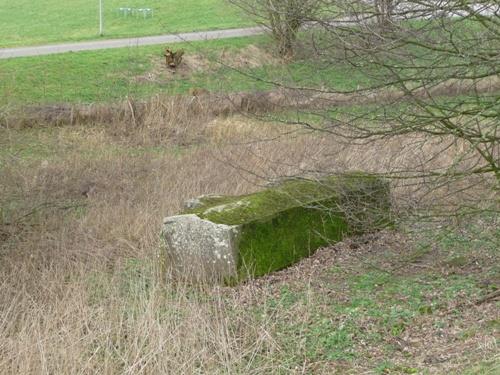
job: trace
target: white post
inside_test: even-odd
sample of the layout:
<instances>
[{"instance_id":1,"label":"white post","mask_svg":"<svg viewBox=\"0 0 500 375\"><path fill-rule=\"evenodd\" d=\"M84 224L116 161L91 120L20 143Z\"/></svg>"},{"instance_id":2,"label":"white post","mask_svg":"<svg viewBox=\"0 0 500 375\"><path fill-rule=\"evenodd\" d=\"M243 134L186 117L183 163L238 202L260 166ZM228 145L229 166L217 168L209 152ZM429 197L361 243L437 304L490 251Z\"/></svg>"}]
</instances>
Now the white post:
<instances>
[{"instance_id":1,"label":"white post","mask_svg":"<svg viewBox=\"0 0 500 375\"><path fill-rule=\"evenodd\" d=\"M99 0L99 35L102 36L103 34L103 0Z\"/></svg>"}]
</instances>

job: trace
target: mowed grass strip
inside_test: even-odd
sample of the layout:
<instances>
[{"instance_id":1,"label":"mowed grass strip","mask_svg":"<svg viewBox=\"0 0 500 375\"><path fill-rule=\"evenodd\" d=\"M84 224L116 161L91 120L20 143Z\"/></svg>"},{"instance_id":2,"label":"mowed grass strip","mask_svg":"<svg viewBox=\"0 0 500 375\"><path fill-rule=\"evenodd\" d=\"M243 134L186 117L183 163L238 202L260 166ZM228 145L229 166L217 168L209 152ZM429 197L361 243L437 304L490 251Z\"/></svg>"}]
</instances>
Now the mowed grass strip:
<instances>
[{"instance_id":1,"label":"mowed grass strip","mask_svg":"<svg viewBox=\"0 0 500 375\"><path fill-rule=\"evenodd\" d=\"M200 30L220 29L246 26L252 23L248 18L243 16L240 11L223 0L148 0L147 2L138 0L105 0L104 5L104 38L114 38L195 31ZM73 0L69 2L63 2L55 0L20 0L13 2L5 0L0 0L0 48L9 47L94 39L99 38L99 1ZM123 7L137 9L150 8L153 12L152 17L138 12L128 15L118 9Z\"/></svg>"}]
</instances>

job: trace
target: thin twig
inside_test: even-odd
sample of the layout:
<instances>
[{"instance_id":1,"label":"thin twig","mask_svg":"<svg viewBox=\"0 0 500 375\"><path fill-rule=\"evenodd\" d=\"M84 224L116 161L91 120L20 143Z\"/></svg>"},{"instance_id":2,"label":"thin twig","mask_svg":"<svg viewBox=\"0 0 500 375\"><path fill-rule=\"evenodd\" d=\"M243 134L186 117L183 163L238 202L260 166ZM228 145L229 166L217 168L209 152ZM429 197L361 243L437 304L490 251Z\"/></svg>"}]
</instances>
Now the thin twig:
<instances>
[{"instance_id":1,"label":"thin twig","mask_svg":"<svg viewBox=\"0 0 500 375\"><path fill-rule=\"evenodd\" d=\"M479 305L490 301L495 300L500 297L500 290L496 290L479 299L474 303L477 305Z\"/></svg>"}]
</instances>

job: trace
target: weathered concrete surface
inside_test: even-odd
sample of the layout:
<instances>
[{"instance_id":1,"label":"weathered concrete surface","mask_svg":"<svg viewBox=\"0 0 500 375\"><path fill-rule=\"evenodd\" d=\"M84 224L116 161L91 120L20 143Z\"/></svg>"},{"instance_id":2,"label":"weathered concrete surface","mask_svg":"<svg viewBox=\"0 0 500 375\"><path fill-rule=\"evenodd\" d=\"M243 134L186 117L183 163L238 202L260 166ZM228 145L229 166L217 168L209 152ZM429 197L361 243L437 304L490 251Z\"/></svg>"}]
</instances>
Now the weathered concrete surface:
<instances>
[{"instance_id":1,"label":"weathered concrete surface","mask_svg":"<svg viewBox=\"0 0 500 375\"><path fill-rule=\"evenodd\" d=\"M163 220L163 236L169 261L176 265L177 270L186 276L197 278L211 278L211 275L236 275L237 259L237 244L238 226L219 224L203 219L194 214L188 214L168 217Z\"/></svg>"},{"instance_id":2,"label":"weathered concrete surface","mask_svg":"<svg viewBox=\"0 0 500 375\"><path fill-rule=\"evenodd\" d=\"M164 241L164 263L181 276L198 279L217 279L232 283L250 277L259 276L288 266L311 254L318 248L340 240L346 235L374 230L390 223L390 210L389 187L387 181L365 174L356 173L329 177L319 181L297 180L286 181L279 185L253 194L233 197L215 196L204 196L188 201L184 214L165 218L162 235Z\"/></svg>"}]
</instances>

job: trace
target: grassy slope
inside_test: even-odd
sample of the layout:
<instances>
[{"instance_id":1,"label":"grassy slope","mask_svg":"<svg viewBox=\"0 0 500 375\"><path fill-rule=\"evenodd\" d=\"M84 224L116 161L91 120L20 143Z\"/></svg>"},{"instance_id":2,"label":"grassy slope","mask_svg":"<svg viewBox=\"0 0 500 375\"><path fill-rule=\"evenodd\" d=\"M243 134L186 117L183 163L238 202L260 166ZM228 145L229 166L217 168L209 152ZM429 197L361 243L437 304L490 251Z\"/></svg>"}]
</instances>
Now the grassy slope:
<instances>
[{"instance_id":1,"label":"grassy slope","mask_svg":"<svg viewBox=\"0 0 500 375\"><path fill-rule=\"evenodd\" d=\"M474 300L498 287L499 269L491 260L498 260L497 247L500 240L500 232L493 226L485 226L485 221L480 221L465 231L450 229L414 232L412 241L398 233L377 234L361 244L351 241L321 252L292 269L271 277L271 287L253 301L255 314L264 319L272 316L276 323L273 332L282 350L277 360L292 368L307 362L311 369L320 369L326 373L358 373L365 372L381 374L426 374L440 367L439 374L453 368L452 373L460 373L472 363L484 358L485 362L471 367L469 373L491 373L500 366L495 336L499 328L498 316L495 312L499 302L479 307L474 306ZM493 351L488 354L472 342L485 340Z\"/></svg>"},{"instance_id":2,"label":"grassy slope","mask_svg":"<svg viewBox=\"0 0 500 375\"><path fill-rule=\"evenodd\" d=\"M188 75L179 74L172 79L164 80L137 80L136 78L156 70L163 74L168 74L163 62L162 53L162 46L151 46L61 54L45 56L0 60L0 104L58 103L63 102L103 102L117 100L126 96L145 97L158 92L177 93L185 93L191 87L201 87L213 91L239 91L268 89L274 87L264 81L276 79L299 85L303 82L306 86L326 84L337 89L354 89L359 80L347 66L338 65L319 70L305 60L283 65L266 65L255 67L241 67L237 69L217 64L214 57L223 50L236 52L252 44L258 45L262 50L270 50L269 39L263 37L238 38L223 40L191 43L177 46L185 49L187 58L191 55L199 55L214 65L207 71L195 71ZM251 76L260 77L263 81L256 81ZM241 72L251 75L245 77Z\"/></svg>"},{"instance_id":3,"label":"grassy slope","mask_svg":"<svg viewBox=\"0 0 500 375\"><path fill-rule=\"evenodd\" d=\"M497 339L499 302L492 301L478 305L473 302L499 287L498 248L500 233L494 219L485 217L469 221L460 228L418 229L411 233L387 232L353 240L319 252L295 267L238 287L225 290L170 284L158 289L149 265L162 215L175 212L184 198L206 192L239 193L248 188L239 172L210 158L212 146L173 156L174 145L167 142L160 147L142 143L147 130L127 130L121 139L118 124L116 130L100 126L21 129L0 129L0 175L5 195L0 196L0 273L2 281L0 311L10 324L0 326L6 361L0 362L1 373L32 373L46 367L56 373L68 373L84 368L100 372L116 373L134 369L139 360L146 372L159 373L165 368L182 367L189 373L249 373L388 374L437 373L494 374L500 364ZM97 183L96 192L85 199L76 189L79 182L87 180ZM298 139L284 147L289 158L300 152ZM41 352L50 357L50 362L45 362ZM227 122L236 126L235 118ZM192 131L199 132L200 123ZM268 152L276 152L276 144Z\"/></svg>"},{"instance_id":4,"label":"grassy slope","mask_svg":"<svg viewBox=\"0 0 500 375\"><path fill-rule=\"evenodd\" d=\"M171 80L168 84L157 84L153 82L136 83L133 78L149 71L154 61L163 62L163 50L162 46L139 47L52 55L33 58L23 58L0 61L0 101L13 103L88 102L96 102L120 99L127 95L140 96L151 94L156 91L182 92L188 89L189 85L184 79ZM247 44L251 40L241 39L235 39L228 41L218 41L200 42L182 46L189 53L199 50L205 51L215 48L229 47L236 48ZM193 77L195 81L201 80L203 76Z\"/></svg>"},{"instance_id":5,"label":"grassy slope","mask_svg":"<svg viewBox=\"0 0 500 375\"><path fill-rule=\"evenodd\" d=\"M250 24L248 18L242 16L238 10L230 6L223 0L151 0L146 2L138 0L130 0L125 2L121 0L106 0L105 5L105 37L111 38L171 33L224 28L239 27ZM98 1L74 0L67 2L63 2L56 0L42 0L38 1L24 0L14 1L0 0L0 47L7 47L73 41L98 38ZM125 18L118 13L117 8L125 6L135 8L151 7L154 11L154 18L129 17Z\"/></svg>"}]
</instances>

